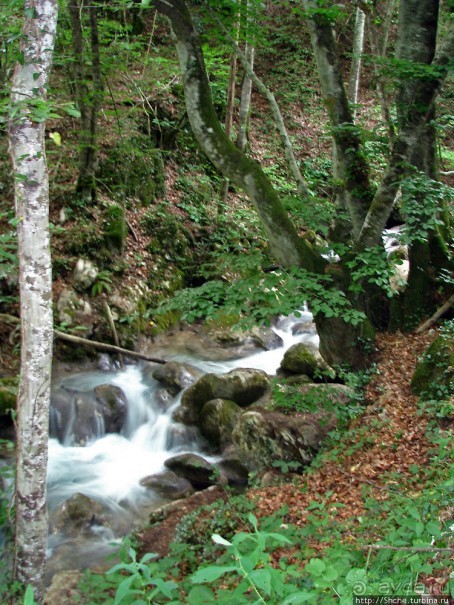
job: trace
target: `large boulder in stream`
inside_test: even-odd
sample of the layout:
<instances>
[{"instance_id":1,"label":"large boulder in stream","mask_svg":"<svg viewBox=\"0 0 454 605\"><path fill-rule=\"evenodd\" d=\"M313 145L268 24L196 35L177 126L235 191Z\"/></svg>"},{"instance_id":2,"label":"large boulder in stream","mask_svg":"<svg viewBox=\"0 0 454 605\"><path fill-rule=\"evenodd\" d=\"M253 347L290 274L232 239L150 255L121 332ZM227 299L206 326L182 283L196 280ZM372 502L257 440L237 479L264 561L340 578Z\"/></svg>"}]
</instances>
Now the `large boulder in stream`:
<instances>
[{"instance_id":1,"label":"large boulder in stream","mask_svg":"<svg viewBox=\"0 0 454 605\"><path fill-rule=\"evenodd\" d=\"M181 476L179 476L171 470L167 470L143 478L140 482L141 485L146 488L156 492L165 499L174 500L185 498L193 494L195 490L189 480Z\"/></svg>"},{"instance_id":2,"label":"large boulder in stream","mask_svg":"<svg viewBox=\"0 0 454 605\"><path fill-rule=\"evenodd\" d=\"M242 408L234 402L226 399L217 398L206 402L201 410L199 427L202 434L208 441L212 445L220 449L231 443L231 435L237 419L242 412Z\"/></svg>"},{"instance_id":3,"label":"large boulder in stream","mask_svg":"<svg viewBox=\"0 0 454 605\"><path fill-rule=\"evenodd\" d=\"M298 414L286 415L280 413L262 409L254 408L243 413L238 420L232 435L233 443L241 461L250 471L263 471L272 469L275 465L293 463L296 470L300 470L311 462L328 432L334 427L334 421L330 416Z\"/></svg>"},{"instance_id":4,"label":"large boulder in stream","mask_svg":"<svg viewBox=\"0 0 454 605\"><path fill-rule=\"evenodd\" d=\"M104 421L104 429L106 433L116 433L120 432L126 419L128 404L125 394L120 387L109 384L103 384L94 388L94 392L97 405L97 412L100 413Z\"/></svg>"},{"instance_id":5,"label":"large boulder in stream","mask_svg":"<svg viewBox=\"0 0 454 605\"><path fill-rule=\"evenodd\" d=\"M51 398L50 421L49 428L50 436L56 438L61 442L79 445L84 445L106 433L115 433L120 432L126 418L128 404L125 394L119 387L108 384L104 384L95 387L92 391L78 391L73 388L68 388L63 385L53 389Z\"/></svg>"},{"instance_id":6,"label":"large boulder in stream","mask_svg":"<svg viewBox=\"0 0 454 605\"><path fill-rule=\"evenodd\" d=\"M222 399L232 401L241 407L249 406L265 395L270 388L270 380L267 374L261 370L249 369L236 369L223 375L206 374L184 392L180 406L175 414L175 419L186 424L199 424L202 409L207 402L216 399Z\"/></svg>"},{"instance_id":7,"label":"large boulder in stream","mask_svg":"<svg viewBox=\"0 0 454 605\"><path fill-rule=\"evenodd\" d=\"M109 521L109 516L103 505L98 501L81 493L76 493L62 503L52 516L53 520L51 530L55 533L62 533L66 536L76 536L85 533L90 533L94 525L100 526L107 525Z\"/></svg>"},{"instance_id":8,"label":"large boulder in stream","mask_svg":"<svg viewBox=\"0 0 454 605\"><path fill-rule=\"evenodd\" d=\"M170 361L153 369L152 374L153 378L163 384L168 392L174 396L182 390L192 385L202 374L202 372L190 364L182 363L175 361Z\"/></svg>"},{"instance_id":9,"label":"large boulder in stream","mask_svg":"<svg viewBox=\"0 0 454 605\"><path fill-rule=\"evenodd\" d=\"M297 343L289 348L284 355L280 365L280 369L285 372L305 375L314 380L326 378L335 379L335 371L326 363L316 347L312 344L308 343Z\"/></svg>"},{"instance_id":10,"label":"large boulder in stream","mask_svg":"<svg viewBox=\"0 0 454 605\"><path fill-rule=\"evenodd\" d=\"M216 477L217 473L215 466L199 455L190 453L186 453L167 459L164 464L169 469L177 475L186 479L197 489L204 489L219 482Z\"/></svg>"}]
</instances>

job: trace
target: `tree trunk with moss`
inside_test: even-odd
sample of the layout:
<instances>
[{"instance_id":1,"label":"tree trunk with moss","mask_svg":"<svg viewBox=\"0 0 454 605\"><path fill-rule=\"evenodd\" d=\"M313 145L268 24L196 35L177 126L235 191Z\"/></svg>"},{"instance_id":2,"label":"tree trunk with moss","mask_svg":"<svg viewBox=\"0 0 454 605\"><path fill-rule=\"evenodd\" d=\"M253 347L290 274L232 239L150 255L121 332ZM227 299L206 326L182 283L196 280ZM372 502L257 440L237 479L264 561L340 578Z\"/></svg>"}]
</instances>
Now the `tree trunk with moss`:
<instances>
[{"instance_id":1,"label":"tree trunk with moss","mask_svg":"<svg viewBox=\"0 0 454 605\"><path fill-rule=\"evenodd\" d=\"M409 247L410 272L403 303L406 322L410 327L418 324L422 318L432 314L437 306L437 271L442 267L449 268L449 260L441 233L432 230L426 241L414 241ZM399 43L397 49L397 56L402 62L411 61L417 68L429 70L435 57L439 8L439 0L406 0L401 9L399 19ZM404 128L418 124L423 117L424 123L420 129L419 144L412 155L410 161L413 166L432 180L437 180L436 133L434 124L435 110L433 103L425 99L424 91L412 80L406 79L401 82L397 97L397 111L400 125ZM425 194L423 190L417 197L423 211ZM429 71L426 77L429 86L431 77ZM420 214L422 221L425 215L422 210Z\"/></svg>"},{"instance_id":2,"label":"tree trunk with moss","mask_svg":"<svg viewBox=\"0 0 454 605\"><path fill-rule=\"evenodd\" d=\"M298 266L323 276L327 268L327 262L316 249L299 236L272 185L258 164L243 153L227 138L216 116L212 101L199 38L192 22L191 16L183 0L155 0L150 3L169 18L175 41L183 79L187 111L194 134L202 149L223 175L248 194L255 206L268 236L274 256L284 266ZM311 9L309 24L325 100L332 129L345 205L351 224L349 259L372 246L382 245L382 234L408 163L417 147L420 129L426 122L421 121L416 128L404 127L395 141L389 163L376 193L372 191L369 181L368 167L363 155L359 133L354 126L337 58L336 47L331 25L311 0L304 0L305 7ZM320 349L329 363L349 363L355 367L364 364L362 341L373 340L373 328L368 320L354 327L343 320L318 314L315 318L320 337ZM427 100L432 103L446 74L445 65L451 49L452 35L437 61L441 68L437 77L426 90ZM339 274L338 287L353 301L349 288L350 275L341 261L333 272Z\"/></svg>"}]
</instances>

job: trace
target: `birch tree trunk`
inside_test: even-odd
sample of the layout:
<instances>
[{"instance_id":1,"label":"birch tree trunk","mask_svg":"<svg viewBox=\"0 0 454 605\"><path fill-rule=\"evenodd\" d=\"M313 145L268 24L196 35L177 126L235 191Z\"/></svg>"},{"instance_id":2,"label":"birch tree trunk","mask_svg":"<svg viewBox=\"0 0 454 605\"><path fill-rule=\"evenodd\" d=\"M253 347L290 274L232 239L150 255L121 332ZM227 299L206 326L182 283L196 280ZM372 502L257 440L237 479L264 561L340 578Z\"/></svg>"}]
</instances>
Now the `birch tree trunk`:
<instances>
[{"instance_id":1,"label":"birch tree trunk","mask_svg":"<svg viewBox=\"0 0 454 605\"><path fill-rule=\"evenodd\" d=\"M233 123L236 87L237 63L237 57L235 52L233 52L230 61L229 81L228 85L225 124L225 133L227 137L231 138ZM226 202L229 188L229 179L224 179L221 189L221 200L223 204L219 205L219 210L222 210L223 206ZM235 22L234 35L236 40L238 39L240 26L240 15L238 14Z\"/></svg>"},{"instance_id":2,"label":"birch tree trunk","mask_svg":"<svg viewBox=\"0 0 454 605\"><path fill-rule=\"evenodd\" d=\"M49 207L48 178L44 141L45 125L43 121L35 121L33 113L37 101L46 101L46 87L51 67L58 12L58 0L25 0L25 22L21 39L23 62L17 64L13 75L11 100L13 109L9 122L9 147L15 178L15 199L19 252L19 270L21 325L21 359L20 380L17 409L16 531L15 544L15 578L23 583L32 585L36 592L37 601L41 600L44 586L48 527L46 501L46 484L48 445L48 425L53 333L51 267L48 211Z\"/></svg>"},{"instance_id":3,"label":"birch tree trunk","mask_svg":"<svg viewBox=\"0 0 454 605\"><path fill-rule=\"evenodd\" d=\"M356 10L354 33L354 38L352 54L353 54L349 81L348 94L350 102L352 105L352 114L353 120L356 116L356 106L358 102L359 85L360 79L362 56L364 44L365 14L359 7Z\"/></svg>"},{"instance_id":4,"label":"birch tree trunk","mask_svg":"<svg viewBox=\"0 0 454 605\"><path fill-rule=\"evenodd\" d=\"M252 88L252 80L247 71L245 71L241 88L239 113L238 120L238 130L236 144L241 151L245 152L248 144L248 136ZM254 69L254 60L255 50L254 45L250 42L246 40L244 54L249 67L252 72ZM246 0L245 4L246 16L246 26L247 28L250 20L249 8L249 0Z\"/></svg>"}]
</instances>

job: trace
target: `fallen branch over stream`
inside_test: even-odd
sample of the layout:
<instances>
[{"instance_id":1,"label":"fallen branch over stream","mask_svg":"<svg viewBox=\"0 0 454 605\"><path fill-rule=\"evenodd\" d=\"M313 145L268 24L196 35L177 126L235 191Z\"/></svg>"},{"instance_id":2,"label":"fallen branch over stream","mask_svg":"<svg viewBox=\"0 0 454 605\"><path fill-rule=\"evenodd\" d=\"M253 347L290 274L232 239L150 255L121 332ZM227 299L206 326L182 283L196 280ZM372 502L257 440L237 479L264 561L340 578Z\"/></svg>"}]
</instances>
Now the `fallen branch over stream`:
<instances>
[{"instance_id":1,"label":"fallen branch over stream","mask_svg":"<svg viewBox=\"0 0 454 605\"><path fill-rule=\"evenodd\" d=\"M124 355L130 357L160 364L165 364L168 360L152 357L114 345L91 340L81 337L54 330L54 336L59 339L70 343L87 347L102 351ZM21 324L19 318L8 314L0 313L0 321L8 324L15 325Z\"/></svg>"},{"instance_id":2,"label":"fallen branch over stream","mask_svg":"<svg viewBox=\"0 0 454 605\"><path fill-rule=\"evenodd\" d=\"M107 352L121 354L130 357L160 364L165 364L168 360L148 356L137 352L128 350L118 346L91 340L54 330L55 337L63 341Z\"/></svg>"}]
</instances>

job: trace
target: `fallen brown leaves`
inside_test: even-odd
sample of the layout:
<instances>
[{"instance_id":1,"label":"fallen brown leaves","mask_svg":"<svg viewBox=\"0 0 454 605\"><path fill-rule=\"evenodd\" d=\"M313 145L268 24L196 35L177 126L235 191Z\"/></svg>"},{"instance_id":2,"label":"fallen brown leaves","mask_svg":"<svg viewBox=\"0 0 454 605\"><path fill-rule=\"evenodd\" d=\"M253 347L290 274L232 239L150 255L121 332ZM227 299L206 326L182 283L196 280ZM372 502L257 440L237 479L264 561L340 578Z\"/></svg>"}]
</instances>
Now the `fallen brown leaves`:
<instances>
[{"instance_id":1,"label":"fallen brown leaves","mask_svg":"<svg viewBox=\"0 0 454 605\"><path fill-rule=\"evenodd\" d=\"M402 478L411 476L410 466L414 465L423 466L427 461L430 445L425 436L425 420L417 415L416 398L411 392L410 381L419 355L423 352L435 335L432 331L424 335L400 334L381 334L378 338L378 352L375 359L377 371L366 390L367 407L363 416L352 423L351 429L362 428L359 432L351 431L343 454L332 461L325 461L322 467L300 478L299 484L257 489L251 494L256 501L256 515L268 516L286 505L289 511L285 518L287 522L302 525L307 521L309 503L324 500L325 510L332 511L332 518L337 520L356 519L364 513L363 498L363 486L368 485L377 501L387 498L388 490L394 484L390 479L394 473Z\"/></svg>"}]
</instances>

